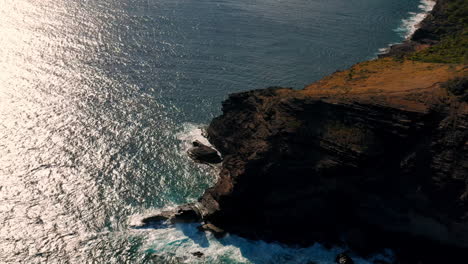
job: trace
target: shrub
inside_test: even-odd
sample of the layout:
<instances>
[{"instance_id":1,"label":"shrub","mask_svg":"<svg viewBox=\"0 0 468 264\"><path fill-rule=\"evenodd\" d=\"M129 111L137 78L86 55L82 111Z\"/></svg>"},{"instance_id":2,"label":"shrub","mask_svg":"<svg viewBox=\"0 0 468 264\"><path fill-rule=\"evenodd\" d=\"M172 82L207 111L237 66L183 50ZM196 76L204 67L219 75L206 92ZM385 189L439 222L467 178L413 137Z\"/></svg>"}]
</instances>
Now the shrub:
<instances>
[{"instance_id":1,"label":"shrub","mask_svg":"<svg viewBox=\"0 0 468 264\"><path fill-rule=\"evenodd\" d=\"M468 77L458 77L453 79L452 79L443 84L443 87L447 89L450 93L456 96L460 97L461 101L468 102Z\"/></svg>"}]
</instances>

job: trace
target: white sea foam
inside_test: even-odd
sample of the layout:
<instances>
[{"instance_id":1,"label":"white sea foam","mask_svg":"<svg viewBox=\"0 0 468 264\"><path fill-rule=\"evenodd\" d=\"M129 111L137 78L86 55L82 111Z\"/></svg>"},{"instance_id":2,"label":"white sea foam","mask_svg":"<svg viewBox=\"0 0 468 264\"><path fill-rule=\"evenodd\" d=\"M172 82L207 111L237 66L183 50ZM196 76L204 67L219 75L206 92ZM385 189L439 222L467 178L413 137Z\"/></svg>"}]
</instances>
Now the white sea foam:
<instances>
[{"instance_id":1,"label":"white sea foam","mask_svg":"<svg viewBox=\"0 0 468 264\"><path fill-rule=\"evenodd\" d=\"M400 43L390 43L392 44L388 44L388 46L383 48L379 48L377 55L378 54L384 54L388 52L389 52L391 46L398 44Z\"/></svg>"},{"instance_id":2,"label":"white sea foam","mask_svg":"<svg viewBox=\"0 0 468 264\"><path fill-rule=\"evenodd\" d=\"M182 131L176 134L176 137L180 140L182 145L181 146L183 151L187 151L188 149L192 147L192 142L196 141L197 140L204 144L213 148L215 147L211 145L211 144L206 137L205 129L205 125L190 123L185 123L184 122Z\"/></svg>"},{"instance_id":3,"label":"white sea foam","mask_svg":"<svg viewBox=\"0 0 468 264\"><path fill-rule=\"evenodd\" d=\"M197 229L198 223L190 224L180 224L165 226L158 228L139 228L143 218L159 213L161 210L149 210L133 216L129 220L130 232L145 237L141 250L143 254L149 255L157 261L164 263L199 263L212 264L227 263L248 264L252 263L259 264L284 263L293 264L301 264L309 262L320 264L335 264L335 256L348 248L336 247L328 249L317 243L311 247L303 248L290 247L282 244L248 240L234 235L228 235L222 239L218 239L208 232L201 232ZM185 123L181 131L175 135L181 141L181 151L186 151L191 147L194 140L198 140L204 144L211 146L205 136L203 125ZM355 263L360 264L369 264L378 259L392 261L392 252L384 252L367 260L353 256ZM194 252L202 252L204 256L200 258L193 255ZM171 206L163 210L174 208Z\"/></svg>"},{"instance_id":4,"label":"white sea foam","mask_svg":"<svg viewBox=\"0 0 468 264\"><path fill-rule=\"evenodd\" d=\"M396 32L406 39L410 38L418 28L419 24L423 21L428 14L434 7L436 3L434 0L421 0L420 4L418 7L420 10L420 12L408 12L409 18L403 19L400 26L394 30ZM392 43L384 48L380 48L378 54L384 54L388 52L391 46L398 44L399 43Z\"/></svg>"},{"instance_id":5,"label":"white sea foam","mask_svg":"<svg viewBox=\"0 0 468 264\"><path fill-rule=\"evenodd\" d=\"M197 140L206 145L211 146L205 135L205 126L200 124L189 123L185 123L184 122L182 131L176 134L176 136L179 140L188 145L191 146L193 141Z\"/></svg>"},{"instance_id":6,"label":"white sea foam","mask_svg":"<svg viewBox=\"0 0 468 264\"><path fill-rule=\"evenodd\" d=\"M314 261L313 262L319 264L330 264L334 263L336 255L346 250L346 248L335 247L328 249L317 243L311 247L305 248L295 248L276 243L268 243L261 241L253 241L241 238L234 235L228 235L221 239L216 239L212 234L199 232L196 228L197 224L178 224L178 225L161 229L145 229L135 230L135 232L143 232L146 237L146 243L142 249L148 254L161 257L165 260L169 259L173 260L177 259L177 263L254 263L258 264L277 263L300 264ZM392 252L384 252L367 260L357 257L353 257L356 264L369 264L376 260L381 260L392 261ZM200 258L191 255L195 252L201 252L205 255Z\"/></svg>"},{"instance_id":7,"label":"white sea foam","mask_svg":"<svg viewBox=\"0 0 468 264\"><path fill-rule=\"evenodd\" d=\"M411 15L406 19L403 20L400 26L395 31L399 33L407 39L408 38L417 30L419 25L434 7L436 3L434 0L421 0L420 4L418 7L420 10L420 12L410 12L407 14Z\"/></svg>"}]
</instances>

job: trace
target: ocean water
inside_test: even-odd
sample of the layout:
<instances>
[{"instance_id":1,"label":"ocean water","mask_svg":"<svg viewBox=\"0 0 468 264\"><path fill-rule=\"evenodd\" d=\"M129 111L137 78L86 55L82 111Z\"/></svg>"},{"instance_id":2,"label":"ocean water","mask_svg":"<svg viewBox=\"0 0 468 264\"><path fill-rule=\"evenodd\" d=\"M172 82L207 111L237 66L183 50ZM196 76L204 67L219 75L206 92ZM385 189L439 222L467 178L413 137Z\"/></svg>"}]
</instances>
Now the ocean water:
<instances>
[{"instance_id":1,"label":"ocean water","mask_svg":"<svg viewBox=\"0 0 468 264\"><path fill-rule=\"evenodd\" d=\"M337 70L373 57L390 43L400 42L411 33L415 25L431 7L429 1L409 0L104 0L0 0L0 263L308 263L333 263L334 258L343 248L326 249L317 244L308 248L295 248L259 241L250 241L231 235L219 240L198 231L193 224L156 229L140 229L131 227L144 217L162 209L195 200L216 180L217 168L193 164L184 153L192 139L202 137L201 128L220 112L221 101L230 93L275 85L299 88ZM204 252L202 259L191 256L194 251ZM357 263L363 264L369 261L357 259Z\"/></svg>"}]
</instances>

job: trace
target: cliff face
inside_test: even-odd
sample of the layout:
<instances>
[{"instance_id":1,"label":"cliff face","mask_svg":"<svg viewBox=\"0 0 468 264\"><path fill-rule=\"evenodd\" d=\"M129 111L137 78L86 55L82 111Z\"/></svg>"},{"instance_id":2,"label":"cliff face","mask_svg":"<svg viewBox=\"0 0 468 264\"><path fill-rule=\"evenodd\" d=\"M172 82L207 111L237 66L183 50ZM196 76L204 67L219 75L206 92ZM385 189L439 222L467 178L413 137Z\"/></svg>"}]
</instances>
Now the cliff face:
<instances>
[{"instance_id":1,"label":"cliff face","mask_svg":"<svg viewBox=\"0 0 468 264\"><path fill-rule=\"evenodd\" d=\"M340 235L353 230L403 233L407 235L423 237L446 244L468 247L467 197L468 155L468 123L466 104L454 101L448 109L443 105L429 105L425 108L412 111L354 100L326 100L307 97L297 97L295 91L280 89L266 89L231 95L223 105L223 115L213 120L208 130L210 141L224 154L225 160L218 184L206 192L201 201L207 206L209 213L205 219L224 229L247 237L277 240L289 243L336 240Z\"/></svg>"},{"instance_id":2,"label":"cliff face","mask_svg":"<svg viewBox=\"0 0 468 264\"><path fill-rule=\"evenodd\" d=\"M426 263L438 263L459 258L457 249L468 249L468 107L466 102L449 93L443 84L455 77L467 78L467 70L464 64L427 63L402 59L399 52L398 59L388 58L359 64L343 72L338 72L300 91L280 88L272 88L233 94L223 104L223 115L214 119L208 129L209 140L225 156L219 180L215 186L207 190L200 200L202 219L229 232L256 239L264 239L296 244L309 244L315 241L334 242L344 239L352 248L365 253L377 248L390 247L411 261ZM436 44L451 30L460 29L444 22L448 5L456 0L439 1L429 18L425 20L412 41L419 44Z\"/></svg>"},{"instance_id":3,"label":"cliff face","mask_svg":"<svg viewBox=\"0 0 468 264\"><path fill-rule=\"evenodd\" d=\"M333 243L344 242L353 249L364 255L383 248L391 248L397 253L398 263L458 263L468 247L468 105L466 101L468 68L462 63L438 63L418 60L443 56L445 50L439 46L450 34L465 41L467 36L460 33L464 28L450 22L452 9L461 5L466 8L468 2L457 0L440 0L431 15L422 23L422 27L409 42L412 49L390 52L391 57L360 63L347 70L335 73L301 90L270 88L231 95L223 104L223 114L212 121L207 131L209 140L223 155L224 159L218 182L204 193L197 204L184 207L168 218L189 214L191 220L205 221L204 230L211 229L221 235L225 231L249 238L271 240L294 244L309 245L316 241ZM428 49L430 44L437 48L430 57L420 52L417 59L409 58L415 50ZM452 61L460 61L466 49L450 54Z\"/></svg>"}]
</instances>

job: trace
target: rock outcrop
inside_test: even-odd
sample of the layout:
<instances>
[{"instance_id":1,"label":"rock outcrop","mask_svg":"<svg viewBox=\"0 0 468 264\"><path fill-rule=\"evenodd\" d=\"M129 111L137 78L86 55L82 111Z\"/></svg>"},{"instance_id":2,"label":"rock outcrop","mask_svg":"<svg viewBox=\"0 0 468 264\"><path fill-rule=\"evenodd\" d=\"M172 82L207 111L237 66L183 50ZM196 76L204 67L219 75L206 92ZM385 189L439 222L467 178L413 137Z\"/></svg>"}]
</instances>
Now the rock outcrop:
<instances>
[{"instance_id":1,"label":"rock outcrop","mask_svg":"<svg viewBox=\"0 0 468 264\"><path fill-rule=\"evenodd\" d=\"M202 221L202 216L198 208L198 204L185 204L187 205L180 206L172 210L163 211L156 215L149 217L143 219L140 227L152 226L154 224L158 224L162 222L165 222L173 224L178 223L186 223L197 222Z\"/></svg>"},{"instance_id":2,"label":"rock outcrop","mask_svg":"<svg viewBox=\"0 0 468 264\"><path fill-rule=\"evenodd\" d=\"M460 263L468 247L468 103L446 89L444 83L455 77L467 76L467 65L453 65L396 60L386 58L371 62L367 62L343 72L339 72L302 90L271 88L232 94L223 104L223 114L212 121L207 131L209 140L224 156L218 182L204 193L197 205L190 205L187 213L194 220L201 220L206 223L202 229L233 233L244 237L300 245L309 245L317 241L327 244L344 242L362 256L388 247L395 251L398 263ZM440 31L434 30L444 11L441 6L451 0L441 0L432 14L411 41L430 45L438 41ZM415 73L421 73L418 80L414 80Z\"/></svg>"},{"instance_id":3,"label":"rock outcrop","mask_svg":"<svg viewBox=\"0 0 468 264\"><path fill-rule=\"evenodd\" d=\"M216 150L198 141L194 141L193 143L193 147L188 150L188 153L191 158L197 162L202 163L214 164L219 163L223 160L222 159Z\"/></svg>"},{"instance_id":4,"label":"rock outcrop","mask_svg":"<svg viewBox=\"0 0 468 264\"><path fill-rule=\"evenodd\" d=\"M316 241L336 243L343 240L356 251L364 255L385 247L394 249L401 263L447 263L460 260L468 246L468 105L444 86L450 79L468 75L466 66L383 59L363 63L344 72L339 72L300 91L280 88L272 88L233 94L223 104L223 115L214 119L208 129L209 141L223 154L224 160L218 183L206 191L200 201L203 218L223 230L251 238L306 245ZM447 22L447 10L456 0L443 0L438 2L434 10L411 41L420 45L433 45L450 32L459 28Z\"/></svg>"},{"instance_id":5,"label":"rock outcrop","mask_svg":"<svg viewBox=\"0 0 468 264\"><path fill-rule=\"evenodd\" d=\"M467 192L468 162L468 120L466 104L455 101L448 105L418 105L414 111L353 100L340 100L297 97L295 91L280 89L266 89L231 95L223 105L223 115L213 120L208 130L209 139L223 154L225 159L219 181L214 187L208 190L200 200L204 207L206 219L227 231L256 239L274 240L289 243L308 244L314 241L338 241L341 234L353 229L361 230L376 245L385 246L398 236L424 238L437 243L458 247L468 248ZM379 234L384 237L376 239L374 234ZM391 234L388 238L383 234Z\"/></svg>"}]
</instances>

